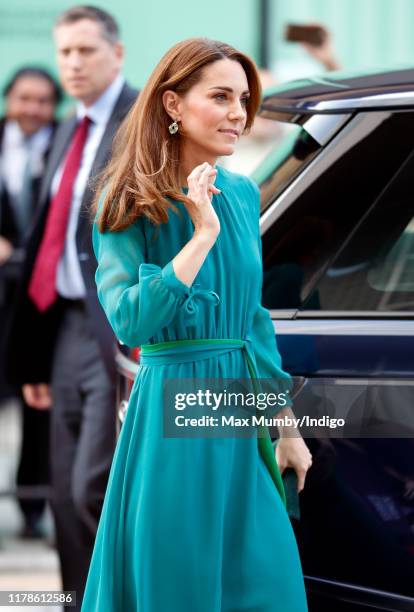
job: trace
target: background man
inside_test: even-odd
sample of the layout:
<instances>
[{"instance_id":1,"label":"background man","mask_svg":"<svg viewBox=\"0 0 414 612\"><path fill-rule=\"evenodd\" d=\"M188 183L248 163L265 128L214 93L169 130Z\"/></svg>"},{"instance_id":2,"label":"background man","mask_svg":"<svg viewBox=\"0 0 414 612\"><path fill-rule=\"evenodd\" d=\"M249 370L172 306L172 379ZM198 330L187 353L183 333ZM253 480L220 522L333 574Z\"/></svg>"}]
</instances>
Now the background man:
<instances>
[{"instance_id":1,"label":"background man","mask_svg":"<svg viewBox=\"0 0 414 612\"><path fill-rule=\"evenodd\" d=\"M3 93L5 100L5 115L0 121L0 264L4 263L15 247L21 245L30 227L30 222L33 216L37 193L54 129L56 127L55 114L56 107L61 99L61 90L49 73L42 69L34 67L23 67L14 74L4 89Z\"/></svg>"},{"instance_id":2,"label":"background man","mask_svg":"<svg viewBox=\"0 0 414 612\"><path fill-rule=\"evenodd\" d=\"M5 100L5 116L0 119L0 319L3 332L0 341L0 401L14 397L22 399L20 387L7 385L4 376L5 331L8 327L14 293L22 259L24 243L32 225L36 207L38 192L56 126L55 111L62 94L59 86L47 71L37 67L25 66L13 74L3 92ZM33 411L23 400L22 407L22 433L20 449L20 461L17 476L18 492L25 486L46 486L48 482L48 446L49 414ZM19 497L18 501L24 517L23 537L42 536L39 524L45 505L45 499L40 497L35 498Z\"/></svg>"},{"instance_id":3,"label":"background man","mask_svg":"<svg viewBox=\"0 0 414 612\"><path fill-rule=\"evenodd\" d=\"M51 462L52 510L54 515L64 590L77 590L77 605L79 610L115 444L114 337L97 298L94 276L96 267L91 238L90 207L93 197L91 184L109 159L113 136L138 94L125 83L121 73L123 51L116 22L107 12L94 7L78 6L65 11L57 20L54 32L61 83L68 94L77 99L76 114L61 125L56 136L40 191L39 201L40 213L28 245L28 254L17 304L10 345L10 373L22 383L27 403L41 410L53 406L51 414Z\"/></svg>"}]
</instances>

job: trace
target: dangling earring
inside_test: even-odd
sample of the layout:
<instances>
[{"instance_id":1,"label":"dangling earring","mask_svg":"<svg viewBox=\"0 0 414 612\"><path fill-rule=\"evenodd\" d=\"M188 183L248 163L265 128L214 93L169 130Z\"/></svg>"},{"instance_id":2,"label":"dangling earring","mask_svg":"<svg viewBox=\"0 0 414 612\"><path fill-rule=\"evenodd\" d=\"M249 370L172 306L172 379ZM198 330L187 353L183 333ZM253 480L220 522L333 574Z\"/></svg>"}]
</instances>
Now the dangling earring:
<instances>
[{"instance_id":1,"label":"dangling earring","mask_svg":"<svg viewBox=\"0 0 414 612\"><path fill-rule=\"evenodd\" d=\"M174 120L174 122L170 124L168 128L171 135L173 135L177 133L179 128L177 121L178 120Z\"/></svg>"}]
</instances>

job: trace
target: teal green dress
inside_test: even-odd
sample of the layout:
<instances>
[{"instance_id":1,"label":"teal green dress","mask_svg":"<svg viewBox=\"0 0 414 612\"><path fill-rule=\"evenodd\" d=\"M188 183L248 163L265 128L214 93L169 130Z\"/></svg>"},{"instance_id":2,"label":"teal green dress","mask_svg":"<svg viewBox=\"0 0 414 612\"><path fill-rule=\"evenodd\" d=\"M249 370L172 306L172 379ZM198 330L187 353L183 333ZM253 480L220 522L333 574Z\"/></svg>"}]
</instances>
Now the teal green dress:
<instances>
[{"instance_id":1,"label":"teal green dress","mask_svg":"<svg viewBox=\"0 0 414 612\"><path fill-rule=\"evenodd\" d=\"M283 372L269 312L260 305L262 277L261 243L259 228L259 189L249 178L218 168L216 186L222 191L211 200L221 223L220 233L190 289L176 277L171 261L193 235L193 225L182 201L176 204L182 215L169 211L169 222L156 228L144 217L122 232L101 234L94 225L93 242L98 264L96 279L99 298L117 338L130 347L181 340L211 339L211 346L184 347L183 351L167 349L143 359L132 389L128 409L116 448L90 566L81 612L306 612L307 607L302 570L295 537L277 481L255 437L164 437L163 432L163 381L167 379L218 378L247 378L253 375L262 378L290 378ZM214 339L240 340L238 346L224 343L214 346Z\"/></svg>"}]
</instances>

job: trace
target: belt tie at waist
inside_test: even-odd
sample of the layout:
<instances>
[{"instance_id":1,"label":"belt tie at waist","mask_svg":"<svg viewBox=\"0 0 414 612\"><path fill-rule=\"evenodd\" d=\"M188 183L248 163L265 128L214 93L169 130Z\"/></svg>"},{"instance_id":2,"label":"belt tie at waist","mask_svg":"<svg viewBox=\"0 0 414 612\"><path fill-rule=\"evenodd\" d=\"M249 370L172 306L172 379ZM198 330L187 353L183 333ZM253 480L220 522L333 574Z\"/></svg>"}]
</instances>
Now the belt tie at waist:
<instances>
[{"instance_id":1,"label":"belt tie at waist","mask_svg":"<svg viewBox=\"0 0 414 612\"><path fill-rule=\"evenodd\" d=\"M251 337L247 336L246 339L189 339L163 342L142 345L140 352L140 365L163 365L175 363L188 363L219 356L237 350L242 350L245 358L250 376L253 381L258 378ZM260 454L268 470L285 506L286 506L286 495L281 475L276 460L268 426L258 425L258 446Z\"/></svg>"}]
</instances>

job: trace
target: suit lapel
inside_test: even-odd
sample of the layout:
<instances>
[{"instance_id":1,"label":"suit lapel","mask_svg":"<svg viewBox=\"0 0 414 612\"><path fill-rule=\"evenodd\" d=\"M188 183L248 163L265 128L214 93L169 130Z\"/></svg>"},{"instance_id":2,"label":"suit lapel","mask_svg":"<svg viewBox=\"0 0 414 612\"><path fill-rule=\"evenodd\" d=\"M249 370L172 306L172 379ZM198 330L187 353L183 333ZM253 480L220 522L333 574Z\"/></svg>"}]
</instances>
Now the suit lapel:
<instances>
[{"instance_id":1,"label":"suit lapel","mask_svg":"<svg viewBox=\"0 0 414 612\"><path fill-rule=\"evenodd\" d=\"M55 138L59 125L56 121L53 121L52 126L52 134L47 148L43 155L44 171L41 177L38 178L35 184L34 192L33 207L33 214L36 215L41 205L40 198L40 190L42 186L43 180L48 168L49 160L53 146ZM52 177L53 180L53 174Z\"/></svg>"},{"instance_id":2,"label":"suit lapel","mask_svg":"<svg viewBox=\"0 0 414 612\"><path fill-rule=\"evenodd\" d=\"M83 240L86 233L90 234L91 230L90 217L90 209L94 194L94 185L93 181L99 174L109 160L111 153L113 139L121 123L137 94L125 84L119 96L108 122L97 151L82 200L81 208L78 223L76 237L78 252L82 249Z\"/></svg>"}]
</instances>

